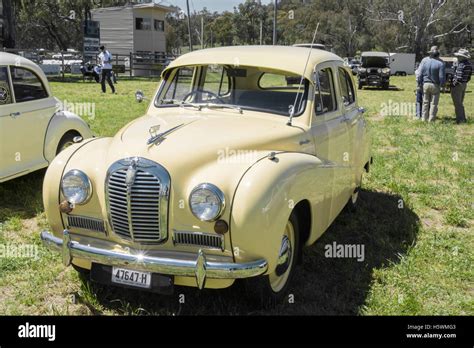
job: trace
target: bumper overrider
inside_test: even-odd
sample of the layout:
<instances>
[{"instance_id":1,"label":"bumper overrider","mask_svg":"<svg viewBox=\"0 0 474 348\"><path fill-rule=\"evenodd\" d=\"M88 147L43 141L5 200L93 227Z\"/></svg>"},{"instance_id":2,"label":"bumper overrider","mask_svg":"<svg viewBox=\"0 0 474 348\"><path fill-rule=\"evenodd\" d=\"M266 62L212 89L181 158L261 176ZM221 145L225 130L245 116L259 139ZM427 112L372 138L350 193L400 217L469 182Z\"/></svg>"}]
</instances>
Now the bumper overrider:
<instances>
[{"instance_id":1,"label":"bumper overrider","mask_svg":"<svg viewBox=\"0 0 474 348\"><path fill-rule=\"evenodd\" d=\"M268 265L267 261L263 259L244 263L238 263L222 261L208 261L201 248L197 254L185 252L174 253L164 252L160 253L155 251L152 256L138 250L127 249L123 250L115 250L116 244L109 242L90 238L84 242L73 241L69 230L65 230L61 239L46 231L41 232L41 239L44 246L51 250L61 252L64 266L69 266L74 258L86 260L100 264L112 266L128 267L134 270L161 274L178 276L195 277L198 289L202 289L205 285L206 278L219 279L237 279L248 278L261 275L267 271ZM95 246L88 242L96 241Z\"/></svg>"}]
</instances>

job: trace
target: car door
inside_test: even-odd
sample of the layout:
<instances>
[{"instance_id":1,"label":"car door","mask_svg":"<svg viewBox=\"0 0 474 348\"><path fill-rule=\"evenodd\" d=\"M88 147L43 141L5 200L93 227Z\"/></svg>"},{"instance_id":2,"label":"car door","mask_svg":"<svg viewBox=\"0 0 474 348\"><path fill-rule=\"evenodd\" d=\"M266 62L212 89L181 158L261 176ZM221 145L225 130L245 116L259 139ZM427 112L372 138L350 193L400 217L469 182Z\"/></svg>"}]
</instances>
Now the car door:
<instances>
[{"instance_id":1,"label":"car door","mask_svg":"<svg viewBox=\"0 0 474 348\"><path fill-rule=\"evenodd\" d=\"M345 115L345 119L347 124L349 137L349 163L352 168L351 183L349 195L353 192L359 179L357 176L361 175L363 169L361 147L358 143L361 139L360 133L363 129L363 124L362 109L358 108L353 80L349 73L342 67L338 67L338 77L340 93L341 98L340 103Z\"/></svg>"},{"instance_id":2,"label":"car door","mask_svg":"<svg viewBox=\"0 0 474 348\"><path fill-rule=\"evenodd\" d=\"M0 160L0 180L9 176L17 171L15 158L8 155L12 152L7 137L8 131L7 127L10 121L10 118L14 116L15 110L15 106L13 102L12 88L9 76L9 71L7 66L0 66Z\"/></svg>"},{"instance_id":3,"label":"car door","mask_svg":"<svg viewBox=\"0 0 474 348\"><path fill-rule=\"evenodd\" d=\"M46 132L49 123L56 110L56 99L48 94L48 92L41 78L31 70L25 67L17 66L9 66L10 83L12 90L13 102L10 106L9 110L3 113L2 128L2 142L4 146L3 155L6 160L5 176L11 176L20 173L38 169L47 165L43 152Z\"/></svg>"},{"instance_id":4,"label":"car door","mask_svg":"<svg viewBox=\"0 0 474 348\"><path fill-rule=\"evenodd\" d=\"M332 179L330 184L331 200L331 205L329 213L329 223L331 223L343 208L347 202L347 187L350 183L348 159L349 145L349 135L345 116L338 102L339 98L336 67L331 63L325 63L317 66L315 73L316 81L314 106L311 131L314 139L315 147L315 152L318 157L326 161L326 166L332 168Z\"/></svg>"}]
</instances>

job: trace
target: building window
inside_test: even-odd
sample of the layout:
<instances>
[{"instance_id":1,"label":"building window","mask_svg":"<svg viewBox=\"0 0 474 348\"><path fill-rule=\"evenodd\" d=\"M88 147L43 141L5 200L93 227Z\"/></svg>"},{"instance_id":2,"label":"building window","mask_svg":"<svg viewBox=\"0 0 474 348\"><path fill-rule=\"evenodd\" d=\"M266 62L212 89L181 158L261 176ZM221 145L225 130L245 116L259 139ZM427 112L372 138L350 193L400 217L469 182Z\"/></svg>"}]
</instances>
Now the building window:
<instances>
[{"instance_id":1,"label":"building window","mask_svg":"<svg viewBox=\"0 0 474 348\"><path fill-rule=\"evenodd\" d=\"M151 30L151 19L149 18L136 18L135 21L136 27L135 25L136 30Z\"/></svg>"},{"instance_id":2,"label":"building window","mask_svg":"<svg viewBox=\"0 0 474 348\"><path fill-rule=\"evenodd\" d=\"M164 21L160 20L156 20L155 18L154 23L154 27L155 31L157 31L164 32L165 28L164 30Z\"/></svg>"}]
</instances>

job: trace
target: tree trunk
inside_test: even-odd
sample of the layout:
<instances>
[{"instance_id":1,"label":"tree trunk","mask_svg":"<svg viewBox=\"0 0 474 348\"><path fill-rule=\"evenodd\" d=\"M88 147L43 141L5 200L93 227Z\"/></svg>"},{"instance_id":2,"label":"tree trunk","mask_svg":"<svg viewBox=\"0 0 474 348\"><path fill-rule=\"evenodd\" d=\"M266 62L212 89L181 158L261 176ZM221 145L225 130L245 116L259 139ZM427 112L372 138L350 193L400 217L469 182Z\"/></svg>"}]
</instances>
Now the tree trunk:
<instances>
[{"instance_id":1,"label":"tree trunk","mask_svg":"<svg viewBox=\"0 0 474 348\"><path fill-rule=\"evenodd\" d=\"M3 0L4 31L3 34L3 46L7 48L15 48L16 44L16 23L15 0Z\"/></svg>"}]
</instances>

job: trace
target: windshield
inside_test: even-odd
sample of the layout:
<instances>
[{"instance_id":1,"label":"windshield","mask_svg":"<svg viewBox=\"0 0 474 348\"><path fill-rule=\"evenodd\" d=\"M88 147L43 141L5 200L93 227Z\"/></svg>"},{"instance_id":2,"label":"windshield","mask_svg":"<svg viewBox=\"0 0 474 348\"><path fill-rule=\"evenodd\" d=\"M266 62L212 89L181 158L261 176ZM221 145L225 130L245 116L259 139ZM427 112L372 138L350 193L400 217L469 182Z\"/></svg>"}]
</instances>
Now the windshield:
<instances>
[{"instance_id":1,"label":"windshield","mask_svg":"<svg viewBox=\"0 0 474 348\"><path fill-rule=\"evenodd\" d=\"M250 110L267 112L285 116L289 116L292 108L296 100L296 106L294 110L294 116L301 115L305 110L309 85L305 78L300 86L301 76L285 72L273 71L263 68L241 66L237 67L222 65L206 65L204 66L191 66L175 68L166 74L159 93L155 102L155 106L161 108L166 107L189 106L199 107L200 111L203 107L216 108L226 108L238 110Z\"/></svg>"},{"instance_id":2,"label":"windshield","mask_svg":"<svg viewBox=\"0 0 474 348\"><path fill-rule=\"evenodd\" d=\"M383 68L388 67L388 57L368 56L364 56L366 57L362 57L362 66L366 68L368 67L379 68Z\"/></svg>"}]
</instances>

